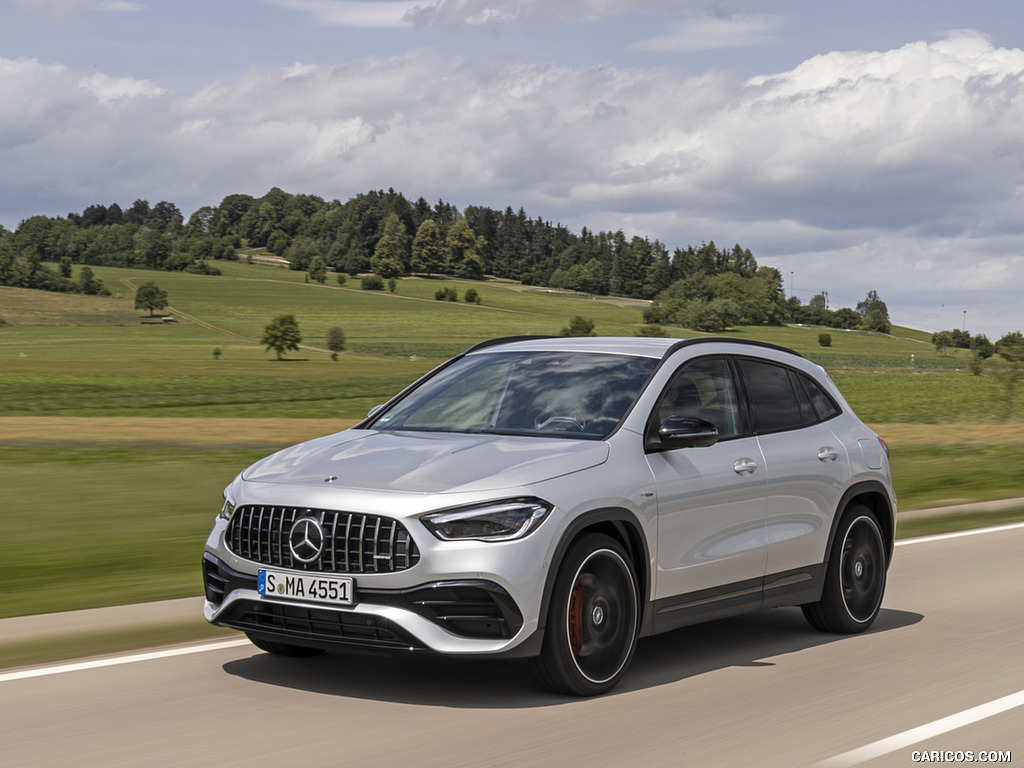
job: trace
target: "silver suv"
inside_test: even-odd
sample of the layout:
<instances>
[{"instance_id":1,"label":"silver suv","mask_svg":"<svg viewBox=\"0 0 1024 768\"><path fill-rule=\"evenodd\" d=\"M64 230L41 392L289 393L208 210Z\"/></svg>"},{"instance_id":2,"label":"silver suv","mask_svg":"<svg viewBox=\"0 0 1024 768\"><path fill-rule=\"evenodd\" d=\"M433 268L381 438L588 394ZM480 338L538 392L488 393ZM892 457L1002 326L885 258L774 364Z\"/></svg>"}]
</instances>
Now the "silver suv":
<instances>
[{"instance_id":1,"label":"silver suv","mask_svg":"<svg viewBox=\"0 0 1024 768\"><path fill-rule=\"evenodd\" d=\"M650 338L516 338L481 343L428 374L352 429L288 448L248 467L229 486L203 555L207 621L243 631L259 649L281 655L307 655L338 647L529 659L539 681L554 692L589 696L610 690L624 675L640 637L765 607L799 605L810 624L823 631L853 633L868 629L879 612L893 545L896 510L885 443L858 419L823 370L790 350L754 342L705 338L682 341Z\"/></svg>"}]
</instances>

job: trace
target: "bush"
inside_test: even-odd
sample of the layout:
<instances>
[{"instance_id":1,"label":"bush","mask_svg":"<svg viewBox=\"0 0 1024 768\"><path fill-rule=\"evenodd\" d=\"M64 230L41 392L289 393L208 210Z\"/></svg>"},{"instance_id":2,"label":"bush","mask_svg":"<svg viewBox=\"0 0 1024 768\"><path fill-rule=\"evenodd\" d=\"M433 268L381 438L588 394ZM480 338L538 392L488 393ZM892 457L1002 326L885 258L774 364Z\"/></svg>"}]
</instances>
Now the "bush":
<instances>
[{"instance_id":1,"label":"bush","mask_svg":"<svg viewBox=\"0 0 1024 768\"><path fill-rule=\"evenodd\" d=\"M346 284L347 280L345 273L339 272L336 277L337 283L342 286Z\"/></svg>"},{"instance_id":2,"label":"bush","mask_svg":"<svg viewBox=\"0 0 1024 768\"><path fill-rule=\"evenodd\" d=\"M362 289L367 290L384 290L384 279L379 275L375 274L371 274L362 277L361 284Z\"/></svg>"},{"instance_id":3,"label":"bush","mask_svg":"<svg viewBox=\"0 0 1024 768\"><path fill-rule=\"evenodd\" d=\"M473 288L470 288L465 291L464 300L465 302L470 303L481 304L481 299L479 294L477 290Z\"/></svg>"},{"instance_id":4,"label":"bush","mask_svg":"<svg viewBox=\"0 0 1024 768\"><path fill-rule=\"evenodd\" d=\"M832 343L832 339L831 334L827 333L820 333L818 337L818 342L820 346L825 347L831 347Z\"/></svg>"},{"instance_id":5,"label":"bush","mask_svg":"<svg viewBox=\"0 0 1024 768\"><path fill-rule=\"evenodd\" d=\"M574 316L570 321L569 326L564 328L560 331L559 335L565 337L575 337L596 336L594 329L594 320L584 318L581 316Z\"/></svg>"},{"instance_id":6,"label":"bush","mask_svg":"<svg viewBox=\"0 0 1024 768\"><path fill-rule=\"evenodd\" d=\"M636 335L642 337L666 337L667 333L661 325L649 323L640 327L637 331Z\"/></svg>"},{"instance_id":7,"label":"bush","mask_svg":"<svg viewBox=\"0 0 1024 768\"><path fill-rule=\"evenodd\" d=\"M435 291L435 300L458 301L458 295L457 290L453 287L446 288L440 288Z\"/></svg>"}]
</instances>

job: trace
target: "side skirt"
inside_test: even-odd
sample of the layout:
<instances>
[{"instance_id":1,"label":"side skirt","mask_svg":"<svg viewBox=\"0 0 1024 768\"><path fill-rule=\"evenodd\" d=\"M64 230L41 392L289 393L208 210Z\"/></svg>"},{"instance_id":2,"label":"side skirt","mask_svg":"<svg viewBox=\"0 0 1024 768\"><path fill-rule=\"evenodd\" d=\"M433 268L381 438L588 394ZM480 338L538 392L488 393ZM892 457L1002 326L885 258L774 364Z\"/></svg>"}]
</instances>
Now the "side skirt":
<instances>
[{"instance_id":1,"label":"side skirt","mask_svg":"<svg viewBox=\"0 0 1024 768\"><path fill-rule=\"evenodd\" d=\"M651 621L649 634L657 634L686 626L750 612L763 608L799 605L819 600L822 592L825 568L824 563L691 593L656 600L650 606Z\"/></svg>"}]
</instances>

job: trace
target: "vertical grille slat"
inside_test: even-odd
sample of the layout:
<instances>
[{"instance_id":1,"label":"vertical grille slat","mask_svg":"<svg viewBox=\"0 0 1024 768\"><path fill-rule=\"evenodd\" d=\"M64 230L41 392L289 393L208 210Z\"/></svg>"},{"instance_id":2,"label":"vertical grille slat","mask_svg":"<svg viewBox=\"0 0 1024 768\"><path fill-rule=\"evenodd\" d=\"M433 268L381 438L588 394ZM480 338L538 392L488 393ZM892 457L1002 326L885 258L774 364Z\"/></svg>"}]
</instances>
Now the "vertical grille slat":
<instances>
[{"instance_id":1,"label":"vertical grille slat","mask_svg":"<svg viewBox=\"0 0 1024 768\"><path fill-rule=\"evenodd\" d=\"M228 548L236 555L263 565L313 571L343 573L387 573L409 569L419 561L419 554L410 534L400 521L379 516L319 509L253 505L239 507L230 522L225 538ZM288 536L295 521L305 517L315 518L320 523L324 532L324 545L321 558L305 565L293 557L288 542Z\"/></svg>"},{"instance_id":2,"label":"vertical grille slat","mask_svg":"<svg viewBox=\"0 0 1024 768\"><path fill-rule=\"evenodd\" d=\"M332 515L330 539L331 544L328 550L330 553L330 571L337 571L337 564L336 547L334 543L336 539L336 533L338 513L333 513Z\"/></svg>"},{"instance_id":3,"label":"vertical grille slat","mask_svg":"<svg viewBox=\"0 0 1024 768\"><path fill-rule=\"evenodd\" d=\"M358 564L360 572L366 570L365 566L364 553L365 532L367 520L366 516L361 516L360 527L358 538Z\"/></svg>"},{"instance_id":4,"label":"vertical grille slat","mask_svg":"<svg viewBox=\"0 0 1024 768\"><path fill-rule=\"evenodd\" d=\"M278 532L278 542L277 555L278 561L284 563L285 553L285 532L284 528L285 522L285 515L283 513L279 515Z\"/></svg>"},{"instance_id":5,"label":"vertical grille slat","mask_svg":"<svg viewBox=\"0 0 1024 768\"><path fill-rule=\"evenodd\" d=\"M348 514L344 539L344 547L345 559L344 570L347 572L351 571L349 550L350 542L351 529L353 514Z\"/></svg>"}]
</instances>

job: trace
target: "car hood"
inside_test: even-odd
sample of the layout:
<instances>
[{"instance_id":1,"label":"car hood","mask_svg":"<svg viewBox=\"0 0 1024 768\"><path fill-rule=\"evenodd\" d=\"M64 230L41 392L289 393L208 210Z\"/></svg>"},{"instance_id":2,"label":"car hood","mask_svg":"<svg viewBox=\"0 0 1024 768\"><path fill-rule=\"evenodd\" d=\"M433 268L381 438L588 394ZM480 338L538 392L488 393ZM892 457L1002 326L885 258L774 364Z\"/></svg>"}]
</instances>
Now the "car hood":
<instances>
[{"instance_id":1,"label":"car hood","mask_svg":"<svg viewBox=\"0 0 1024 768\"><path fill-rule=\"evenodd\" d=\"M609 447L601 441L466 434L352 430L294 446L269 457L244 470L243 479L248 482L277 483L323 487L327 483L336 488L427 493L466 491L484 491L521 487L598 465L607 460Z\"/></svg>"}]
</instances>

